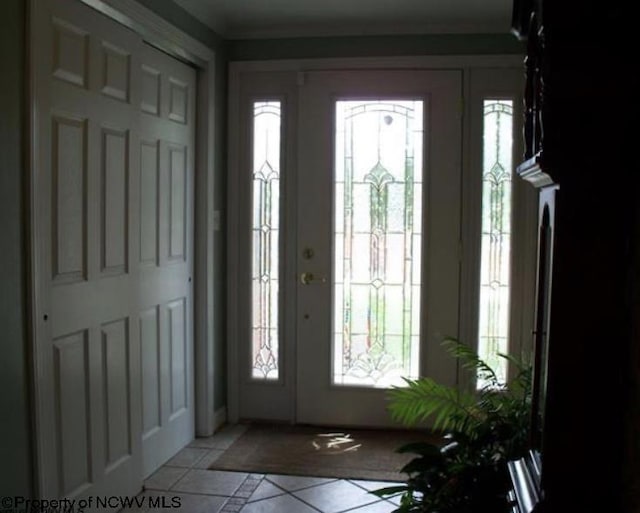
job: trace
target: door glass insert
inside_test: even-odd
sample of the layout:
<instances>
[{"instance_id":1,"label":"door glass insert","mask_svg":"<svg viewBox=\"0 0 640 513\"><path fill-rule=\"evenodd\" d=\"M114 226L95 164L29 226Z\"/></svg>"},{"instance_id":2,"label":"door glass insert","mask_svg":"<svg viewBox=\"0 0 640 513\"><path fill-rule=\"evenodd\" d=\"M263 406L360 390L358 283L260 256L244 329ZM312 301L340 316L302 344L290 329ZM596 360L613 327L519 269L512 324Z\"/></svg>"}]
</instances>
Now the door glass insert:
<instances>
[{"instance_id":1,"label":"door glass insert","mask_svg":"<svg viewBox=\"0 0 640 513\"><path fill-rule=\"evenodd\" d=\"M253 148L252 267L252 379L277 380L279 376L279 314L278 310L279 286L279 233L280 185L281 105L279 101L262 101L253 103Z\"/></svg>"},{"instance_id":2,"label":"door glass insert","mask_svg":"<svg viewBox=\"0 0 640 513\"><path fill-rule=\"evenodd\" d=\"M498 353L507 353L508 347L510 289L512 169L513 100L484 100L483 147L482 216L481 262L481 273L479 315L479 335L478 346L479 356L495 370L500 381L506 381L507 365L506 359L498 357ZM478 388L486 384L479 379Z\"/></svg>"},{"instance_id":3,"label":"door glass insert","mask_svg":"<svg viewBox=\"0 0 640 513\"><path fill-rule=\"evenodd\" d=\"M419 375L420 298L422 227L422 205L423 101L386 99L388 100L337 101L335 110L334 257L334 299L333 384L384 388L394 385L403 385L402 377L415 378Z\"/></svg>"}]
</instances>

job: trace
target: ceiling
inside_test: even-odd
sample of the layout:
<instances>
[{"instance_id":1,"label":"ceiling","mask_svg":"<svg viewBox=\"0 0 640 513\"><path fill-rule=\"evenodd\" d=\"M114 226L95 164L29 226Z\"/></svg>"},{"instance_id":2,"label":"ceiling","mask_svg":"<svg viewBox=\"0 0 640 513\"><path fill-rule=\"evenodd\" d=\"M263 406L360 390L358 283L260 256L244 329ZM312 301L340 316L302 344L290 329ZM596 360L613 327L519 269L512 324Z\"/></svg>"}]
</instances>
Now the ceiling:
<instances>
[{"instance_id":1,"label":"ceiling","mask_svg":"<svg viewBox=\"0 0 640 513\"><path fill-rule=\"evenodd\" d=\"M512 0L173 0L220 35L229 39L355 35L409 34L436 33L508 33L510 25Z\"/></svg>"}]
</instances>

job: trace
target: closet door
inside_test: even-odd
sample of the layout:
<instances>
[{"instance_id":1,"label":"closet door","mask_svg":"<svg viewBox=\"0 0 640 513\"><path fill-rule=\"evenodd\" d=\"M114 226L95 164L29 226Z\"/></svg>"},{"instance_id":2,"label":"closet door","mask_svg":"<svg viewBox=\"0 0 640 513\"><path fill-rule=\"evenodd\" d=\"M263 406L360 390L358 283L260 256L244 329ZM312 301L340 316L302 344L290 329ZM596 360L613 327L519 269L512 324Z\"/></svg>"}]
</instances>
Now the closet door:
<instances>
[{"instance_id":1,"label":"closet door","mask_svg":"<svg viewBox=\"0 0 640 513\"><path fill-rule=\"evenodd\" d=\"M192 286L193 264L193 199L195 136L195 70L151 47L145 45L141 52L140 151L140 166L138 176L138 209L140 213L138 266L139 270L138 298L141 356L143 466L146 477L188 443L194 437L194 410Z\"/></svg>"},{"instance_id":2,"label":"closet door","mask_svg":"<svg viewBox=\"0 0 640 513\"><path fill-rule=\"evenodd\" d=\"M144 45L137 35L76 0L42 0L34 3L35 171L33 187L34 206L36 305L36 426L38 433L38 478L41 497L131 496L141 490L143 475L160 464L193 436L191 285L193 141L193 77L159 67L160 74L150 81ZM162 405L155 428L166 434L166 451L154 459L143 455L143 429L149 427L154 404ZM149 125L142 114L155 94L170 121ZM187 418L176 431L169 424L179 418ZM149 139L155 137L158 144L150 150ZM161 354L156 355L149 349L155 343ZM155 379L155 390L148 384Z\"/></svg>"}]
</instances>

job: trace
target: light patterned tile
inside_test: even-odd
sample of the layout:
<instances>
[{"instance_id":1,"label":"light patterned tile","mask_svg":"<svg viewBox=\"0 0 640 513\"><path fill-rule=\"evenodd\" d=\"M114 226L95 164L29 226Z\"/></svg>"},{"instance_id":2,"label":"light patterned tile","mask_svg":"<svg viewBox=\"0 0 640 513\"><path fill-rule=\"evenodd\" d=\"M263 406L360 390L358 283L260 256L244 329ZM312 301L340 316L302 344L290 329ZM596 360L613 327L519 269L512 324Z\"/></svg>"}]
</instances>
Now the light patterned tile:
<instances>
[{"instance_id":1,"label":"light patterned tile","mask_svg":"<svg viewBox=\"0 0 640 513\"><path fill-rule=\"evenodd\" d=\"M165 464L166 466L183 467L192 467L209 452L206 449L186 447L180 451Z\"/></svg>"},{"instance_id":2,"label":"light patterned tile","mask_svg":"<svg viewBox=\"0 0 640 513\"><path fill-rule=\"evenodd\" d=\"M283 475L269 474L266 479L287 491L295 491L319 485L337 481L336 479L312 477L295 476Z\"/></svg>"},{"instance_id":3,"label":"light patterned tile","mask_svg":"<svg viewBox=\"0 0 640 513\"><path fill-rule=\"evenodd\" d=\"M355 479L349 479L349 482L359 486L371 492L384 488L388 488L394 486L401 486L406 483L402 483L394 481L363 481ZM400 506L400 499L402 496L400 493L395 495L387 495L384 500L388 501L397 506Z\"/></svg>"},{"instance_id":4,"label":"light patterned tile","mask_svg":"<svg viewBox=\"0 0 640 513\"><path fill-rule=\"evenodd\" d=\"M371 492L384 488L404 485L406 483L398 482L367 481L363 480L350 480L348 481L367 490ZM384 499L396 505L400 505L401 494L395 494L397 495L383 497Z\"/></svg>"},{"instance_id":5,"label":"light patterned tile","mask_svg":"<svg viewBox=\"0 0 640 513\"><path fill-rule=\"evenodd\" d=\"M367 490L372 491L384 488L396 486L401 486L406 483L398 482L372 481L366 480L357 480L349 479L348 481Z\"/></svg>"},{"instance_id":6,"label":"light patterned tile","mask_svg":"<svg viewBox=\"0 0 640 513\"><path fill-rule=\"evenodd\" d=\"M148 491L137 496L137 499L142 499L139 503L141 507L129 508L123 511L129 512L152 513L150 512L163 513L175 513L178 511L181 513L216 513L220 512L227 499L222 497L204 495L182 494L167 492Z\"/></svg>"},{"instance_id":7,"label":"light patterned tile","mask_svg":"<svg viewBox=\"0 0 640 513\"><path fill-rule=\"evenodd\" d=\"M265 479L260 484L254 492L249 498L249 502L253 502L255 501L273 497L284 494L287 492Z\"/></svg>"},{"instance_id":8,"label":"light patterned tile","mask_svg":"<svg viewBox=\"0 0 640 513\"><path fill-rule=\"evenodd\" d=\"M249 475L242 484L239 489L235 492L234 497L240 497L246 500L253 494L262 481L262 477L256 477L253 475Z\"/></svg>"},{"instance_id":9,"label":"light patterned tile","mask_svg":"<svg viewBox=\"0 0 640 513\"><path fill-rule=\"evenodd\" d=\"M379 501L379 502L367 505L359 508L347 510L349 511L345 513L391 513L397 509L398 506L386 501Z\"/></svg>"},{"instance_id":10,"label":"light patterned tile","mask_svg":"<svg viewBox=\"0 0 640 513\"><path fill-rule=\"evenodd\" d=\"M211 449L216 445L216 441L213 436L209 437L196 438L187 446L193 448L198 448Z\"/></svg>"},{"instance_id":11,"label":"light patterned tile","mask_svg":"<svg viewBox=\"0 0 640 513\"><path fill-rule=\"evenodd\" d=\"M213 437L212 442L211 448L216 449L226 450L236 441L237 437L233 436L222 436L218 437Z\"/></svg>"},{"instance_id":12,"label":"light patterned tile","mask_svg":"<svg viewBox=\"0 0 640 513\"><path fill-rule=\"evenodd\" d=\"M191 469L170 489L173 491L225 496L229 497L233 495L247 477L247 473Z\"/></svg>"},{"instance_id":13,"label":"light patterned tile","mask_svg":"<svg viewBox=\"0 0 640 513\"><path fill-rule=\"evenodd\" d=\"M294 492L293 495L316 508L324 513L337 513L376 502L381 499L369 493L365 490L347 481L342 480Z\"/></svg>"},{"instance_id":14,"label":"light patterned tile","mask_svg":"<svg viewBox=\"0 0 640 513\"><path fill-rule=\"evenodd\" d=\"M221 511L223 513L236 513L241 511L245 504L246 500L242 498L232 497L226 503Z\"/></svg>"},{"instance_id":15,"label":"light patterned tile","mask_svg":"<svg viewBox=\"0 0 640 513\"><path fill-rule=\"evenodd\" d=\"M218 513L221 509L226 501L226 497L196 495L190 494L177 494L173 496L180 499L181 505L179 509L172 509L169 513L176 513L177 510L181 513Z\"/></svg>"},{"instance_id":16,"label":"light patterned tile","mask_svg":"<svg viewBox=\"0 0 640 513\"><path fill-rule=\"evenodd\" d=\"M313 508L290 495L283 495L259 501L248 503L241 511L241 513L317 513L317 510Z\"/></svg>"},{"instance_id":17,"label":"light patterned tile","mask_svg":"<svg viewBox=\"0 0 640 513\"><path fill-rule=\"evenodd\" d=\"M226 426L221 429L212 436L204 438L197 438L191 442L190 447L208 448L217 449L227 449L246 431L247 427L246 425L238 424L236 425L232 425Z\"/></svg>"},{"instance_id":18,"label":"light patterned tile","mask_svg":"<svg viewBox=\"0 0 640 513\"><path fill-rule=\"evenodd\" d=\"M145 490L169 490L180 478L184 476L187 471L187 469L175 467L162 467L144 481L144 486Z\"/></svg>"},{"instance_id":19,"label":"light patterned tile","mask_svg":"<svg viewBox=\"0 0 640 513\"><path fill-rule=\"evenodd\" d=\"M206 453L196 464L195 462L194 468L201 469L208 469L224 452L224 450L218 449L209 449Z\"/></svg>"}]
</instances>

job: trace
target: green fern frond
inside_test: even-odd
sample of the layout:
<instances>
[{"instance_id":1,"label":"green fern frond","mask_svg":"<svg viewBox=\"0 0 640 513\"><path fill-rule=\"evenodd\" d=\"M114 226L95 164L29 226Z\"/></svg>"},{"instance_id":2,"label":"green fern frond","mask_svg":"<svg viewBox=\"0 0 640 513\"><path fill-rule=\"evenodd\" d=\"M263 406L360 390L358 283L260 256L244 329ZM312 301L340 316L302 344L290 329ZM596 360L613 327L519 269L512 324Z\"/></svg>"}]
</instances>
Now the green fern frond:
<instances>
[{"instance_id":1,"label":"green fern frond","mask_svg":"<svg viewBox=\"0 0 640 513\"><path fill-rule=\"evenodd\" d=\"M401 470L409 475L406 490L396 489L391 491L402 493L400 506L394 513L417 513L427 511L451 512L495 510L495 497L503 494L503 473L498 469L506 469L506 461L521 458L526 449L529 435L532 367L529 362L503 354L498 354L510 363L513 377L508 384L501 383L492 367L478 356L474 350L452 338L448 338L442 344L462 367L477 376L483 382L480 389L467 392L456 387L442 385L429 378L405 379L406 387L395 387L388 392L389 403L388 408L393 419L411 425L426 420L432 420L434 429L446 431L447 446L439 447L423 444L408 445L406 452L419 454ZM489 502L491 507L468 507L476 504L474 494Z\"/></svg>"},{"instance_id":2,"label":"green fern frond","mask_svg":"<svg viewBox=\"0 0 640 513\"><path fill-rule=\"evenodd\" d=\"M497 354L497 355L509 361L517 371L514 378L508 383L508 388L510 392L522 398L527 398L530 394L532 383L533 374L533 369L530 363L528 363L528 359L519 359L511 355L500 353Z\"/></svg>"},{"instance_id":3,"label":"green fern frond","mask_svg":"<svg viewBox=\"0 0 640 513\"><path fill-rule=\"evenodd\" d=\"M505 359L513 365L517 369L518 373L522 373L529 367L527 363L511 355L500 352L496 354L500 357Z\"/></svg>"},{"instance_id":4,"label":"green fern frond","mask_svg":"<svg viewBox=\"0 0 640 513\"><path fill-rule=\"evenodd\" d=\"M486 382L489 387L499 387L499 380L493 368L478 356L478 355L473 349L453 338L445 338L442 344L452 356L459 360L463 368L476 372L478 378Z\"/></svg>"},{"instance_id":5,"label":"green fern frond","mask_svg":"<svg viewBox=\"0 0 640 513\"><path fill-rule=\"evenodd\" d=\"M448 386L442 385L429 378L424 378L417 380L405 379L407 387L396 387L390 390L388 394L390 400L389 409L392 418L407 425L413 425L433 417L434 429L441 430L459 429L464 423L464 419L477 414L475 396Z\"/></svg>"}]
</instances>

